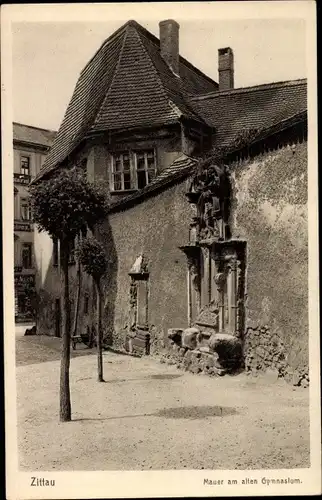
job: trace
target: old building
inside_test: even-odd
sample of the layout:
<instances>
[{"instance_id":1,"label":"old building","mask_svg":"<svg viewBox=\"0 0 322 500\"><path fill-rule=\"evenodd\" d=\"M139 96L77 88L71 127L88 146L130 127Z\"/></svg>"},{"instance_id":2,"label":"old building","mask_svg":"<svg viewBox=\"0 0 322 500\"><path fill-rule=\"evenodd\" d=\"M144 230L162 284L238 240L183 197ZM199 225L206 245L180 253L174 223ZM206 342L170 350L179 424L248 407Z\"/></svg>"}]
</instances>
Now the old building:
<instances>
[{"instance_id":1,"label":"old building","mask_svg":"<svg viewBox=\"0 0 322 500\"><path fill-rule=\"evenodd\" d=\"M179 26L174 20L160 22L160 41L133 20L126 23L105 42L83 70L52 148L35 182L48 178L56 169L78 164L86 165L88 176L104 183L111 202L110 214L98 236L104 243L110 264L104 285L104 333L106 341L127 349L156 352L195 372L222 373L236 369L259 370L273 369L280 375L306 384L308 379L307 242L307 87L306 80L271 83L239 89L234 89L234 57L231 47L218 50L219 85L179 55ZM45 234L37 234L36 252L40 314L38 318L39 331L50 335L60 335L60 288L57 248ZM90 280L84 277L82 290L81 329L91 331L94 326L95 294ZM71 263L72 284L76 276L76 266ZM72 285L72 299L77 294Z\"/></svg>"},{"instance_id":2,"label":"old building","mask_svg":"<svg viewBox=\"0 0 322 500\"><path fill-rule=\"evenodd\" d=\"M13 123L14 181L14 266L15 294L15 313L16 321L24 321L31 317L30 303L29 299L26 295L29 289L35 286L34 238L34 234L29 204L28 186L30 182L39 172L44 162L46 156L55 136L55 132L34 127L18 123Z\"/></svg>"}]
</instances>

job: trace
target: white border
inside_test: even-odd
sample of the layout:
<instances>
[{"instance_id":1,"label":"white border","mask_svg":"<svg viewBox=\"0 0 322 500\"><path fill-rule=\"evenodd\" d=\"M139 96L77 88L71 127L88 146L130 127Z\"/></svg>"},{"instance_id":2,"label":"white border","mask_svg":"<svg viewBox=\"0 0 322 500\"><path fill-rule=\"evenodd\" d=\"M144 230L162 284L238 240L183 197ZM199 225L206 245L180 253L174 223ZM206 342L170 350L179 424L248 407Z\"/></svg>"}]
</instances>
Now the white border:
<instances>
[{"instance_id":1,"label":"white border","mask_svg":"<svg viewBox=\"0 0 322 500\"><path fill-rule=\"evenodd\" d=\"M5 371L7 499L114 498L205 496L287 495L316 494L321 492L321 430L320 419L319 300L318 260L317 117L316 18L314 1L264 2L215 2L177 3L95 4L6 5L2 6L1 33L2 114L3 236L4 301L5 311ZM30 478L32 474L18 471L16 412L15 343L14 329L13 239L7 235L13 235L13 205L12 201L13 185L12 124L11 22L23 21L105 21L111 21L111 11L113 19L136 18L151 20L158 20L171 17L187 21L199 19L230 19L297 18L306 19L307 27L308 122L309 138L308 176L309 262L310 390L310 411L311 465L310 469L254 471L208 471L116 472L49 472L45 474L48 479L56 478L56 487L48 489L30 487ZM263 477L274 478L299 477L303 483L294 485L249 486L203 487L203 479L211 474L224 479L241 479L246 476L259 479Z\"/></svg>"}]
</instances>

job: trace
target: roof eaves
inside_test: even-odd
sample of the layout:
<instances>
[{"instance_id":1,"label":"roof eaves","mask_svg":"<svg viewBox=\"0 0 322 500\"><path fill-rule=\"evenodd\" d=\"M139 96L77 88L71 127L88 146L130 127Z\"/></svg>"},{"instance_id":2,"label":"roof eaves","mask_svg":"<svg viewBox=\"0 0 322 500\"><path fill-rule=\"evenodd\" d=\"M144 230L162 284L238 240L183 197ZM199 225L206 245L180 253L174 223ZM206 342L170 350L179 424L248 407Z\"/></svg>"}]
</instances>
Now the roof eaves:
<instances>
[{"instance_id":1,"label":"roof eaves","mask_svg":"<svg viewBox=\"0 0 322 500\"><path fill-rule=\"evenodd\" d=\"M144 188L142 191L135 193L116 202L112 204L109 210L109 213L112 213L125 210L125 209L129 208L138 202L140 202L149 197L155 195L166 187L168 187L172 184L181 180L188 176L191 173L193 166L190 166L185 169L175 173L173 175L163 178L161 182L155 184L149 189L145 191Z\"/></svg>"},{"instance_id":2,"label":"roof eaves","mask_svg":"<svg viewBox=\"0 0 322 500\"><path fill-rule=\"evenodd\" d=\"M200 101L218 97L227 96L244 93L260 91L264 90L268 90L280 87L285 87L305 85L307 84L307 79L305 78L303 79L292 80L277 82L267 83L253 86L236 88L222 91L214 92L210 92L202 95L194 96L193 95L189 96L189 100L194 101Z\"/></svg>"},{"instance_id":3,"label":"roof eaves","mask_svg":"<svg viewBox=\"0 0 322 500\"><path fill-rule=\"evenodd\" d=\"M248 142L241 145L237 147L228 147L228 151L224 154L224 158L238 153L244 149L254 145L285 130L291 127L307 120L307 110L295 114L275 124L270 126L263 129L252 139Z\"/></svg>"},{"instance_id":4,"label":"roof eaves","mask_svg":"<svg viewBox=\"0 0 322 500\"><path fill-rule=\"evenodd\" d=\"M181 180L190 175L193 169L197 165L199 160L197 158L187 157L185 158L190 162L185 166L179 170L175 170L172 174L170 170L169 175L163 175L161 174L159 178L157 177L154 182L146 186L145 188L117 201L110 206L109 213L121 211L132 206L137 202L143 201L146 198L155 195L166 187L168 187L172 184ZM169 168L169 169L181 160L181 157L176 160L173 163Z\"/></svg>"},{"instance_id":5,"label":"roof eaves","mask_svg":"<svg viewBox=\"0 0 322 500\"><path fill-rule=\"evenodd\" d=\"M25 124L18 122L12 121L13 125L15 125L19 127L30 128L39 131L55 135L57 132L51 129L47 129L39 127L38 127L31 125Z\"/></svg>"},{"instance_id":6,"label":"roof eaves","mask_svg":"<svg viewBox=\"0 0 322 500\"><path fill-rule=\"evenodd\" d=\"M13 138L13 144L18 146L19 145L32 147L44 150L46 150L46 151L50 149L51 145L49 145L38 142L37 143L30 141L22 139L19 139Z\"/></svg>"}]
</instances>

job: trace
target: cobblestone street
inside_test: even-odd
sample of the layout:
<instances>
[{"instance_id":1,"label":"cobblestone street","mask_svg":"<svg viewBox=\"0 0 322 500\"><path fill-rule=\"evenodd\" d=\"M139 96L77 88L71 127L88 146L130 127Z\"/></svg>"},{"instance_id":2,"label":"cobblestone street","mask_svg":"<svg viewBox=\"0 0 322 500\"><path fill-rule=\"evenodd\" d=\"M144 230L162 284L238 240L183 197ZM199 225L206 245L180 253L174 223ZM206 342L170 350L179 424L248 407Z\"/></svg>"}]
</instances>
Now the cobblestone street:
<instances>
[{"instance_id":1,"label":"cobblestone street","mask_svg":"<svg viewBox=\"0 0 322 500\"><path fill-rule=\"evenodd\" d=\"M80 346L72 353L71 372L72 422L59 423L58 411L60 339L38 337L17 337L17 378L20 466L21 470L126 470L191 469L256 469L309 467L309 441L308 390L289 386L283 382L271 381L266 378L250 378L244 374L214 378L187 373L161 363L152 357L138 358L108 352L104 353L104 384L96 381L96 351Z\"/></svg>"}]
</instances>

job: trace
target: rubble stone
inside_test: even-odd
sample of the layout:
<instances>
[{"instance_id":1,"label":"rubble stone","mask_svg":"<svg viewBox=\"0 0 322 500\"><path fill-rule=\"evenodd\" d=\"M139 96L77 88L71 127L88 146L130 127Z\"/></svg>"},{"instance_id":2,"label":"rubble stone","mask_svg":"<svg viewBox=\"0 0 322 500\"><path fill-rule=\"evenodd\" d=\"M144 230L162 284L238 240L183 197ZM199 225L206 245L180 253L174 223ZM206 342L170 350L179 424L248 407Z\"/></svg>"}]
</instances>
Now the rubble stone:
<instances>
[{"instance_id":1,"label":"rubble stone","mask_svg":"<svg viewBox=\"0 0 322 500\"><path fill-rule=\"evenodd\" d=\"M185 347L189 349L195 349L197 346L197 337L199 333L199 329L192 327L193 328L188 328L183 331L182 336L182 347Z\"/></svg>"}]
</instances>

